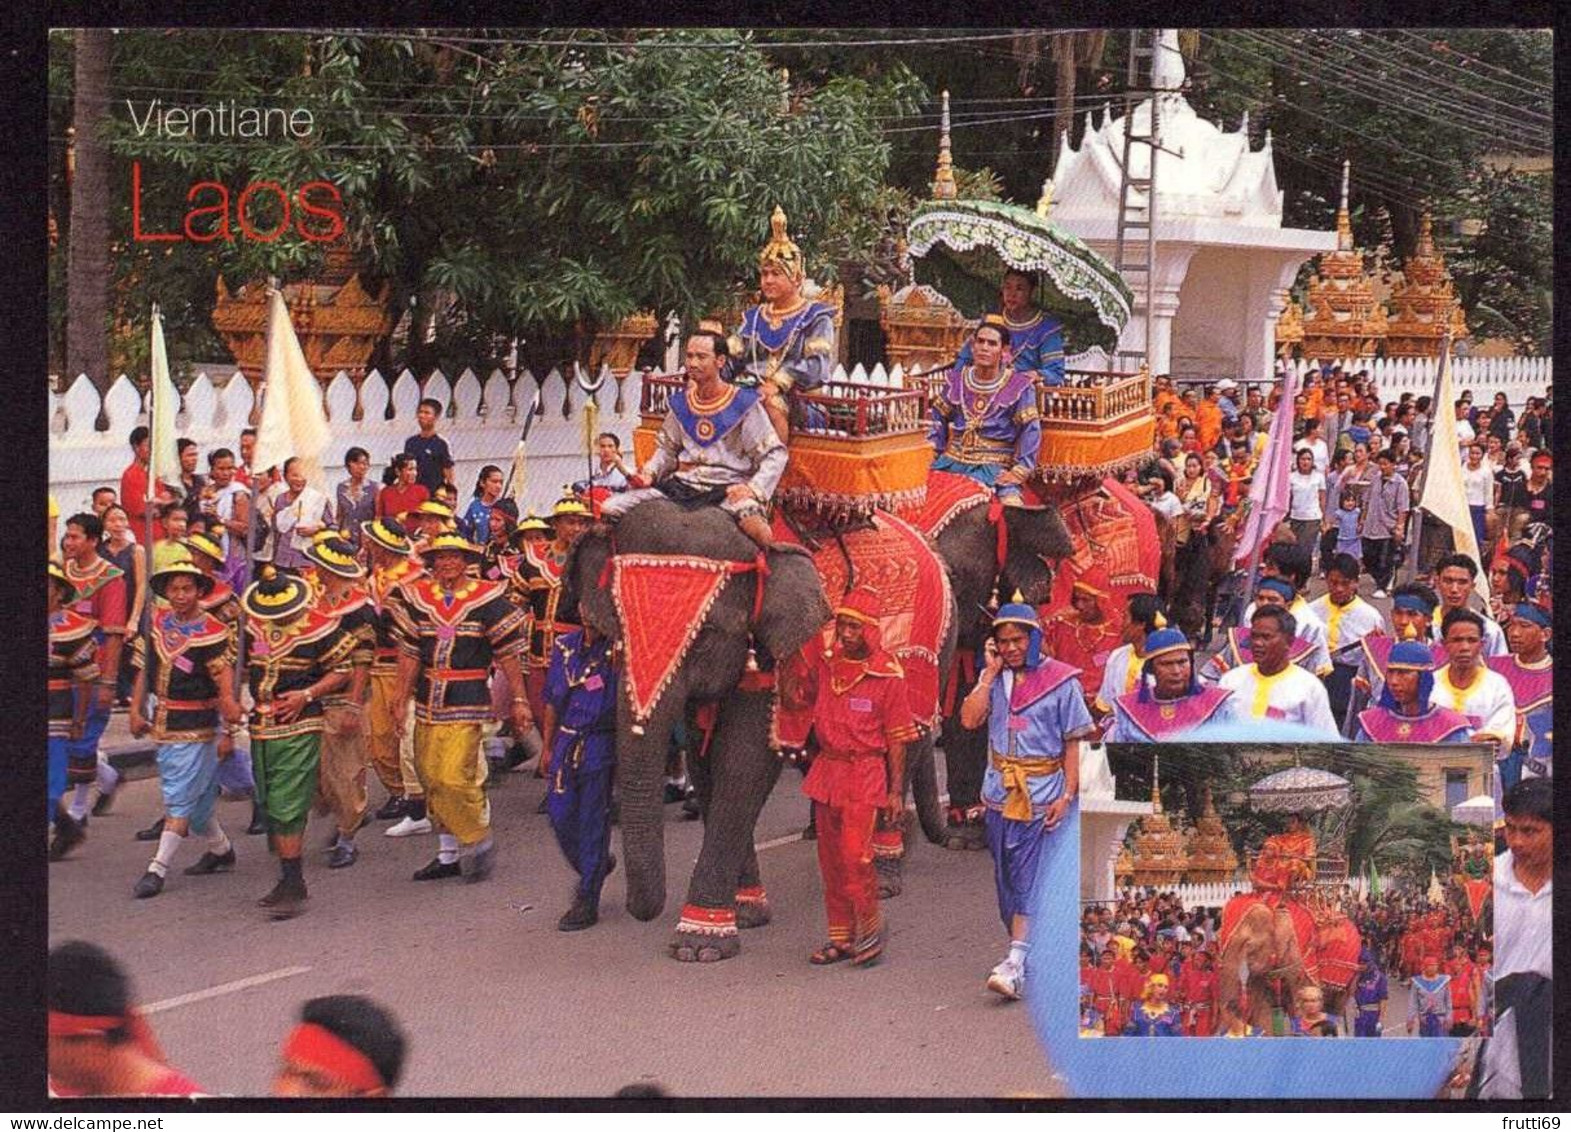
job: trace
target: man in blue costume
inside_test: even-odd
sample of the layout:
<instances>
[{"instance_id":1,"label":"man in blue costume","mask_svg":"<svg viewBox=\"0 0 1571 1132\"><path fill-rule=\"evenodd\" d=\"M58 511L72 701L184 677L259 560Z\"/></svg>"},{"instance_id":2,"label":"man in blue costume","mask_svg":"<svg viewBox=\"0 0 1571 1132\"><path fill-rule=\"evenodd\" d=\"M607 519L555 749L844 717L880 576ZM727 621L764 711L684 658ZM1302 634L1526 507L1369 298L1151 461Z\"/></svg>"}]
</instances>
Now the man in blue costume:
<instances>
[{"instance_id":1,"label":"man in blue costume","mask_svg":"<svg viewBox=\"0 0 1571 1132\"><path fill-rule=\"evenodd\" d=\"M542 737L551 752L546 810L561 849L579 876L572 908L558 920L559 931L578 931L596 924L601 887L615 862L610 853L610 799L615 760L616 692L617 684L610 640L587 626L556 638L545 683Z\"/></svg>"},{"instance_id":2,"label":"man in blue costume","mask_svg":"<svg viewBox=\"0 0 1571 1132\"><path fill-rule=\"evenodd\" d=\"M1062 323L1054 316L1036 307L1032 299L1037 286L1037 278L1031 272L1011 268L1005 275L1000 292L1001 318L1010 335L1010 368L1029 373L1033 381L1045 386L1063 385L1065 368ZM971 364L974 355L968 343L962 347L957 359L961 366Z\"/></svg>"},{"instance_id":3,"label":"man in blue costume","mask_svg":"<svg viewBox=\"0 0 1571 1132\"><path fill-rule=\"evenodd\" d=\"M777 204L771 219L771 238L760 254L760 288L764 301L746 311L731 351L740 370L735 379L738 385L757 387L765 409L782 442L788 439L790 418L786 398L793 391L811 392L828 381L836 364L834 308L826 303L806 299L802 294L806 270L801 250L788 236L786 215Z\"/></svg>"},{"instance_id":4,"label":"man in blue costume","mask_svg":"<svg viewBox=\"0 0 1571 1132\"><path fill-rule=\"evenodd\" d=\"M1034 472L1041 441L1041 426L1032 373L1009 369L1003 365L1003 355L1012 338L1000 315L987 315L970 340L975 360L956 364L943 390L932 401L933 423L928 436L937 453L931 469L965 475L993 489L1005 506L1022 506L1020 485Z\"/></svg>"},{"instance_id":5,"label":"man in blue costume","mask_svg":"<svg viewBox=\"0 0 1571 1132\"><path fill-rule=\"evenodd\" d=\"M1415 635L1391 647L1385 667L1386 677L1377 705L1358 714L1355 741L1367 743L1464 743L1469 741L1472 727L1467 715L1431 702L1435 681L1431 649L1417 640Z\"/></svg>"},{"instance_id":6,"label":"man in blue costume","mask_svg":"<svg viewBox=\"0 0 1571 1132\"><path fill-rule=\"evenodd\" d=\"M1432 954L1424 957L1422 973L1412 979L1407 1029L1410 1034L1417 1028L1420 1037L1443 1037L1449 1032L1452 1022L1452 1000L1450 987L1451 975L1441 972L1438 958Z\"/></svg>"},{"instance_id":7,"label":"man in blue costume","mask_svg":"<svg viewBox=\"0 0 1571 1132\"><path fill-rule=\"evenodd\" d=\"M1201 688L1195 676L1192 644L1178 628L1163 628L1147 635L1144 672L1152 681L1141 680L1136 691L1117 696L1113 703L1113 722L1106 736L1106 742L1140 743L1158 742L1198 726L1228 719L1232 692L1216 687Z\"/></svg>"},{"instance_id":8,"label":"man in blue costume","mask_svg":"<svg viewBox=\"0 0 1571 1132\"><path fill-rule=\"evenodd\" d=\"M741 530L766 551L775 547L765 510L785 469L788 451L765 411L759 390L724 383L719 369L728 352L725 338L716 332L700 331L688 338L685 355L689 383L685 389L672 394L653 456L630 482L635 489L616 494L602 503L601 515L612 523L643 502L664 496L685 505L715 504L733 517Z\"/></svg>"},{"instance_id":9,"label":"man in blue costume","mask_svg":"<svg viewBox=\"0 0 1571 1132\"><path fill-rule=\"evenodd\" d=\"M1365 946L1360 952L1360 970L1354 985L1354 1001L1356 1010L1353 1037L1381 1037L1383 1028L1383 1013L1389 994L1387 975L1380 969L1374 952Z\"/></svg>"},{"instance_id":10,"label":"man in blue costume","mask_svg":"<svg viewBox=\"0 0 1571 1132\"><path fill-rule=\"evenodd\" d=\"M977 684L961 705L960 722L970 730L987 724L990 754L981 792L988 845L993 858L1000 915L1010 936L1009 955L992 970L986 985L1009 1000L1021 997L1025 984L1029 926L1027 914L1044 837L1063 822L1079 790L1079 744L1095 729L1073 667L1041 655L1042 629L1034 609L1016 593L1014 601L1001 607L993 621L993 635L985 645L985 666Z\"/></svg>"}]
</instances>

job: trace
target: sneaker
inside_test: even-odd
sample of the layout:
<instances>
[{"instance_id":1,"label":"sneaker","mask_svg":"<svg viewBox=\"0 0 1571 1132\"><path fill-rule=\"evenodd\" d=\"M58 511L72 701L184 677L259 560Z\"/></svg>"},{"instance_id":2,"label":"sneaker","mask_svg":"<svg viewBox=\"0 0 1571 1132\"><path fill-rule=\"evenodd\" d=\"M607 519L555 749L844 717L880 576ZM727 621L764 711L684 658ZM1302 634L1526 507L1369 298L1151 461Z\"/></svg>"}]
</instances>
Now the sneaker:
<instances>
[{"instance_id":1,"label":"sneaker","mask_svg":"<svg viewBox=\"0 0 1571 1132\"><path fill-rule=\"evenodd\" d=\"M406 815L397 823L385 831L385 836L398 838L431 833L433 828L429 818L424 818L417 821Z\"/></svg>"},{"instance_id":2,"label":"sneaker","mask_svg":"<svg viewBox=\"0 0 1571 1132\"><path fill-rule=\"evenodd\" d=\"M1010 1000L1018 1000L1021 996L1023 973L1015 963L1007 958L990 971L986 984L988 989Z\"/></svg>"},{"instance_id":3,"label":"sneaker","mask_svg":"<svg viewBox=\"0 0 1571 1132\"><path fill-rule=\"evenodd\" d=\"M405 799L401 796L391 796L386 801L373 815L376 820L394 821L407 816L407 805Z\"/></svg>"},{"instance_id":4,"label":"sneaker","mask_svg":"<svg viewBox=\"0 0 1571 1132\"><path fill-rule=\"evenodd\" d=\"M358 848L352 843L338 843L333 848L327 863L328 869L339 869L351 866L355 863L358 857Z\"/></svg>"},{"instance_id":5,"label":"sneaker","mask_svg":"<svg viewBox=\"0 0 1571 1132\"><path fill-rule=\"evenodd\" d=\"M164 887L164 878L150 869L137 881L133 889L133 897L140 899L154 897L161 893Z\"/></svg>"},{"instance_id":6,"label":"sneaker","mask_svg":"<svg viewBox=\"0 0 1571 1132\"><path fill-rule=\"evenodd\" d=\"M423 881L448 878L460 875L462 870L458 862L445 863L436 858L413 874L413 881Z\"/></svg>"},{"instance_id":7,"label":"sneaker","mask_svg":"<svg viewBox=\"0 0 1571 1132\"><path fill-rule=\"evenodd\" d=\"M1375 599L1385 599L1388 595L1384 589L1375 589L1371 596Z\"/></svg>"},{"instance_id":8,"label":"sneaker","mask_svg":"<svg viewBox=\"0 0 1571 1132\"><path fill-rule=\"evenodd\" d=\"M230 871L236 866L236 853L232 845L229 850L221 855L208 851L204 852L197 862L183 870L184 874L190 876L199 876Z\"/></svg>"}]
</instances>

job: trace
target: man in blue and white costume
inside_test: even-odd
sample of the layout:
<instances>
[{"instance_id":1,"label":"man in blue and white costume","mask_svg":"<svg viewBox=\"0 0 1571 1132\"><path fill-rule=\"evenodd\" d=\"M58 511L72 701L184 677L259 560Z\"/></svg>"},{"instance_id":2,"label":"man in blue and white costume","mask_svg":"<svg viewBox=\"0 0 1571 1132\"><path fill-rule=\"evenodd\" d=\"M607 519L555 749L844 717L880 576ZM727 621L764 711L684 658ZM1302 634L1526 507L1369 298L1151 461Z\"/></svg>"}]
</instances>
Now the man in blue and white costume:
<instances>
[{"instance_id":1,"label":"man in blue and white costume","mask_svg":"<svg viewBox=\"0 0 1571 1132\"><path fill-rule=\"evenodd\" d=\"M806 269L801 249L788 237L786 213L777 205L771 219L772 237L759 256L760 288L764 301L746 311L731 350L735 356L733 380L739 385L756 387L763 398L763 405L783 443L788 439L790 415L786 398L791 392L812 392L830 379L836 363L834 307L802 297ZM821 427L823 419L820 411L810 408L801 418L808 426Z\"/></svg>"},{"instance_id":2,"label":"man in blue and white costume","mask_svg":"<svg viewBox=\"0 0 1571 1132\"><path fill-rule=\"evenodd\" d=\"M987 315L971 338L975 361L958 363L950 374L942 391L933 397L929 440L937 454L931 470L965 475L995 490L1004 506L1022 506L1021 485L1034 472L1041 441L1041 426L1033 376L1024 370L1012 370L1003 365L1003 355L1012 338L1000 315Z\"/></svg>"},{"instance_id":3,"label":"man in blue and white costume","mask_svg":"<svg viewBox=\"0 0 1571 1132\"><path fill-rule=\"evenodd\" d=\"M1010 335L1010 368L1031 374L1032 380L1044 386L1054 387L1063 385L1065 367L1062 323L1054 316L1036 307L1032 299L1037 286L1037 276L1023 270L1011 269L1005 274L1000 293L1001 318ZM973 362L972 348L968 342L961 350L956 361L963 366Z\"/></svg>"},{"instance_id":4,"label":"man in blue and white costume","mask_svg":"<svg viewBox=\"0 0 1571 1132\"><path fill-rule=\"evenodd\" d=\"M988 845L993 858L1000 915L1011 939L1008 956L989 973L988 988L1009 999L1018 999L1023 993L1029 944L1029 910L1043 840L1065 820L1078 792L1080 741L1095 731L1074 667L1041 655L1042 629L1035 610L1018 595L998 610L985 649L985 666L977 684L962 703L960 721L968 730L987 724L990 754L981 792Z\"/></svg>"}]
</instances>

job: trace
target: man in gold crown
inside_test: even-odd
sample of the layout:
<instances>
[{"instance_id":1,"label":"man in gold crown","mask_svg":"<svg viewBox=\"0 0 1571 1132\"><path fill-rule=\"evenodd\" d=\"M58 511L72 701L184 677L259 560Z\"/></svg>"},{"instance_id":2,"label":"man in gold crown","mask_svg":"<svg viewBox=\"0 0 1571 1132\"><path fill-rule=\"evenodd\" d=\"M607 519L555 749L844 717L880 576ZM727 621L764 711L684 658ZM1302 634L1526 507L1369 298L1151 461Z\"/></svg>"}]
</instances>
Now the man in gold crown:
<instances>
[{"instance_id":1,"label":"man in gold crown","mask_svg":"<svg viewBox=\"0 0 1571 1132\"><path fill-rule=\"evenodd\" d=\"M790 416L785 396L793 390L812 391L828 380L834 370L836 349L833 306L804 298L805 265L800 248L789 238L785 212L777 204L771 219L771 238L760 254L760 288L764 301L746 311L731 351L741 371L736 380L739 385L757 385L763 397L764 408L782 441L788 440Z\"/></svg>"},{"instance_id":2,"label":"man in gold crown","mask_svg":"<svg viewBox=\"0 0 1571 1132\"><path fill-rule=\"evenodd\" d=\"M988 314L973 334L970 345L972 358L956 364L941 392L933 398L929 439L937 453L931 469L968 476L995 490L1004 506L1022 506L1020 485L1034 472L1041 441L1041 428L1033 372L1008 368L1003 362L1012 335L1001 315Z\"/></svg>"}]
</instances>

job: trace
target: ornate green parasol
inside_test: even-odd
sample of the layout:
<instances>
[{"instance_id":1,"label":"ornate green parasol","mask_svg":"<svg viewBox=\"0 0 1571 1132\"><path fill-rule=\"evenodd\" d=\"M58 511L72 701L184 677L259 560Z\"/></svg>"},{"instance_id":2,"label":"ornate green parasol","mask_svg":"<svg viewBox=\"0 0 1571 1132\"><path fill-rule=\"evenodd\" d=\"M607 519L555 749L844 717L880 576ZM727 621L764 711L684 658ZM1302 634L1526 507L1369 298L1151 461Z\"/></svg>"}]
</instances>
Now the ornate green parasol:
<instances>
[{"instance_id":1,"label":"ornate green parasol","mask_svg":"<svg viewBox=\"0 0 1571 1132\"><path fill-rule=\"evenodd\" d=\"M1077 238L1055 227L1035 211L1013 205L986 201L936 200L919 204L908 226L907 252L915 262L917 282L931 284L969 318L997 308L999 289L1005 272L1011 268L1032 272L1039 280L1037 303L1063 322L1066 354L1078 353L1097 345L1111 352L1132 310L1132 292L1111 265Z\"/></svg>"}]
</instances>

